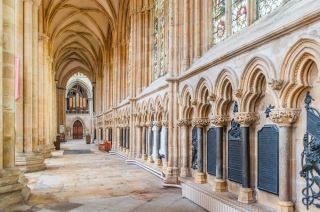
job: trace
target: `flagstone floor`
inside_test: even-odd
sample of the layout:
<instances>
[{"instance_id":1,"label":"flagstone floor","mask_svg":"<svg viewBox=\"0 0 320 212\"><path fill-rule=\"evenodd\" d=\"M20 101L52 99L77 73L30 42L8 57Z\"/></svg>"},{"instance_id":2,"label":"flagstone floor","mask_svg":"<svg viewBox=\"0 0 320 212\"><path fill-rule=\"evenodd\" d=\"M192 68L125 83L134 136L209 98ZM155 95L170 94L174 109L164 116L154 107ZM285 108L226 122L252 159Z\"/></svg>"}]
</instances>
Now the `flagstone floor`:
<instances>
[{"instance_id":1,"label":"flagstone floor","mask_svg":"<svg viewBox=\"0 0 320 212\"><path fill-rule=\"evenodd\" d=\"M205 210L186 199L182 198L180 189L174 188L163 188L161 185L161 180L155 176L134 165L126 165L124 160L114 155L110 155L106 153L98 152L96 145L87 145L82 141L70 141L62 145L62 149L67 150L77 150L71 151L67 154L63 154L63 150L54 152L52 158L46 160L47 170L39 172L26 174L32 193L30 200L27 204L13 206L5 211L19 211L30 212L34 211L45 212L81 211L88 212L102 211L111 212L158 212L168 212L172 211L183 212L201 212Z\"/></svg>"}]
</instances>

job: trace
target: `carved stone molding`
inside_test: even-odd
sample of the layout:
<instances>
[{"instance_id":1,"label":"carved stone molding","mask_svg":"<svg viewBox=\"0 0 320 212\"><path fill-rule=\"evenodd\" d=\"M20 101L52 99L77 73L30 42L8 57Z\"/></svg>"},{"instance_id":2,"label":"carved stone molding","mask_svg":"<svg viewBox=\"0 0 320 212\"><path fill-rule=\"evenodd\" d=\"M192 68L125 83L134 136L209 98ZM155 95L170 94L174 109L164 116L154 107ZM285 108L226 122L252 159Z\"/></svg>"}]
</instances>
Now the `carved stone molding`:
<instances>
[{"instance_id":1,"label":"carved stone molding","mask_svg":"<svg viewBox=\"0 0 320 212\"><path fill-rule=\"evenodd\" d=\"M135 127L140 128L138 127L142 127L141 126L140 122L136 122L135 125Z\"/></svg>"},{"instance_id":2,"label":"carved stone molding","mask_svg":"<svg viewBox=\"0 0 320 212\"><path fill-rule=\"evenodd\" d=\"M187 127L191 126L191 121L187 119L182 119L178 120L178 124L177 122L178 127Z\"/></svg>"},{"instance_id":3,"label":"carved stone molding","mask_svg":"<svg viewBox=\"0 0 320 212\"><path fill-rule=\"evenodd\" d=\"M276 109L272 110L269 117L272 122L276 123L281 126L289 126L296 122L300 114L301 109L292 108L294 109Z\"/></svg>"},{"instance_id":4,"label":"carved stone molding","mask_svg":"<svg viewBox=\"0 0 320 212\"><path fill-rule=\"evenodd\" d=\"M213 117L210 121L214 126L219 127L223 127L227 125L230 121L231 120L229 116L225 115L217 115Z\"/></svg>"},{"instance_id":5,"label":"carved stone molding","mask_svg":"<svg viewBox=\"0 0 320 212\"><path fill-rule=\"evenodd\" d=\"M210 123L208 119L201 118L197 118L192 120L192 125L193 127L197 127L202 128L208 126L209 122Z\"/></svg>"},{"instance_id":6,"label":"carved stone molding","mask_svg":"<svg viewBox=\"0 0 320 212\"><path fill-rule=\"evenodd\" d=\"M259 114L255 112L237 112L235 115L235 119L241 126L242 127L248 127L253 124L260 119Z\"/></svg>"}]
</instances>

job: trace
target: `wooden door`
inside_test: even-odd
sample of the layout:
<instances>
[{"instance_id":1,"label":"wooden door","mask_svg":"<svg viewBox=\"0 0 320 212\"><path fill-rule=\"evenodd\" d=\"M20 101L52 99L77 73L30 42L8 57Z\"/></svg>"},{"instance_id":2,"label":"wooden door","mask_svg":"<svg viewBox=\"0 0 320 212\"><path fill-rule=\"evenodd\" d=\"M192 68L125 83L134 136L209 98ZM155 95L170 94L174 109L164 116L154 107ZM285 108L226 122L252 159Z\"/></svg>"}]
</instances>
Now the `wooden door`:
<instances>
[{"instance_id":1,"label":"wooden door","mask_svg":"<svg viewBox=\"0 0 320 212\"><path fill-rule=\"evenodd\" d=\"M78 119L75 123L74 121L73 130L73 139L83 139L83 128L82 124Z\"/></svg>"}]
</instances>

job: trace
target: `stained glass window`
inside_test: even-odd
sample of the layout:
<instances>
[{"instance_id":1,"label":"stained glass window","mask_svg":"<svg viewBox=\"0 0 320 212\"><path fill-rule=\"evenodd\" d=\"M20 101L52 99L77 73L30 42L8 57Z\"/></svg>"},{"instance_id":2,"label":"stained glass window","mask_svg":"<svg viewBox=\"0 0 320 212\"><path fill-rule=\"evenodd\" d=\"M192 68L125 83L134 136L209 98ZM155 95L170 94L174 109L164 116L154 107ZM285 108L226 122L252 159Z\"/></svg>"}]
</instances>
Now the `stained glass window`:
<instances>
[{"instance_id":1,"label":"stained glass window","mask_svg":"<svg viewBox=\"0 0 320 212\"><path fill-rule=\"evenodd\" d=\"M247 0L232 0L232 33L235 33L247 26Z\"/></svg>"},{"instance_id":2,"label":"stained glass window","mask_svg":"<svg viewBox=\"0 0 320 212\"><path fill-rule=\"evenodd\" d=\"M154 3L154 28L153 55L153 79L156 79L166 74L165 67L165 13L164 0L155 0Z\"/></svg>"},{"instance_id":3,"label":"stained glass window","mask_svg":"<svg viewBox=\"0 0 320 212\"><path fill-rule=\"evenodd\" d=\"M225 16L226 6L225 1L227 0L214 0L213 15L213 43L215 44L221 41L226 38L226 21Z\"/></svg>"},{"instance_id":4,"label":"stained glass window","mask_svg":"<svg viewBox=\"0 0 320 212\"><path fill-rule=\"evenodd\" d=\"M283 1L284 0L256 0L257 4L257 14L258 18L262 18L261 17L268 14L278 7L282 5Z\"/></svg>"}]
</instances>

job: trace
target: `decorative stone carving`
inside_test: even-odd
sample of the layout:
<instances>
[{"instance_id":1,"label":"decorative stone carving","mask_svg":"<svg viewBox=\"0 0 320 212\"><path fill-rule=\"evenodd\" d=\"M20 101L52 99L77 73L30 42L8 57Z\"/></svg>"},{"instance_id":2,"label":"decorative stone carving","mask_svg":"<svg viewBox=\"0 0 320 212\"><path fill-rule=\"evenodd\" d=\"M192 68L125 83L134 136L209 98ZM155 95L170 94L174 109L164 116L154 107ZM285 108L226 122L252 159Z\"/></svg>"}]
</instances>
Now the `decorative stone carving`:
<instances>
[{"instance_id":1,"label":"decorative stone carving","mask_svg":"<svg viewBox=\"0 0 320 212\"><path fill-rule=\"evenodd\" d=\"M153 122L146 122L146 127L152 128L153 126Z\"/></svg>"},{"instance_id":2,"label":"decorative stone carving","mask_svg":"<svg viewBox=\"0 0 320 212\"><path fill-rule=\"evenodd\" d=\"M144 122L140 122L140 127L146 127L146 124Z\"/></svg>"},{"instance_id":3,"label":"decorative stone carving","mask_svg":"<svg viewBox=\"0 0 320 212\"><path fill-rule=\"evenodd\" d=\"M240 98L243 96L243 90L241 89L239 89L235 91L235 94L234 92L235 97Z\"/></svg>"},{"instance_id":4,"label":"decorative stone carving","mask_svg":"<svg viewBox=\"0 0 320 212\"><path fill-rule=\"evenodd\" d=\"M161 128L162 126L162 122L160 121L154 121L153 124L153 126L157 128Z\"/></svg>"},{"instance_id":5,"label":"decorative stone carving","mask_svg":"<svg viewBox=\"0 0 320 212\"><path fill-rule=\"evenodd\" d=\"M187 119L180 119L177 124L179 126L177 127L182 127L187 126L187 127L191 126L191 121Z\"/></svg>"},{"instance_id":6,"label":"decorative stone carving","mask_svg":"<svg viewBox=\"0 0 320 212\"><path fill-rule=\"evenodd\" d=\"M270 114L270 120L279 125L285 126L289 126L296 122L300 114L300 109L293 108L295 109L274 109Z\"/></svg>"},{"instance_id":7,"label":"decorative stone carving","mask_svg":"<svg viewBox=\"0 0 320 212\"><path fill-rule=\"evenodd\" d=\"M136 122L135 125L135 127L140 128L138 127L142 127L141 126L140 122Z\"/></svg>"},{"instance_id":8,"label":"decorative stone carving","mask_svg":"<svg viewBox=\"0 0 320 212\"><path fill-rule=\"evenodd\" d=\"M207 100L210 102L212 102L216 101L216 97L217 98L215 94L211 94L213 95L208 96Z\"/></svg>"},{"instance_id":9,"label":"decorative stone carving","mask_svg":"<svg viewBox=\"0 0 320 212\"><path fill-rule=\"evenodd\" d=\"M284 81L282 80L278 80L272 79L271 83L270 81L269 84L273 90L281 90L284 84Z\"/></svg>"},{"instance_id":10,"label":"decorative stone carving","mask_svg":"<svg viewBox=\"0 0 320 212\"><path fill-rule=\"evenodd\" d=\"M193 119L192 122L192 126L194 127L198 127L200 128L205 127L209 124L209 120L208 119L200 118L195 118L197 119Z\"/></svg>"},{"instance_id":11,"label":"decorative stone carving","mask_svg":"<svg viewBox=\"0 0 320 212\"><path fill-rule=\"evenodd\" d=\"M248 127L253 124L257 121L260 119L258 118L260 118L258 113L254 112L238 112L236 113L235 114L235 119L241 126L242 127Z\"/></svg>"},{"instance_id":12,"label":"decorative stone carving","mask_svg":"<svg viewBox=\"0 0 320 212\"><path fill-rule=\"evenodd\" d=\"M225 115L217 115L213 117L210 121L214 126L219 127L223 127L227 125L228 123L229 121L230 123L230 117Z\"/></svg>"},{"instance_id":13,"label":"decorative stone carving","mask_svg":"<svg viewBox=\"0 0 320 212\"><path fill-rule=\"evenodd\" d=\"M168 128L169 122L167 121L162 121L162 124L164 128Z\"/></svg>"}]
</instances>

